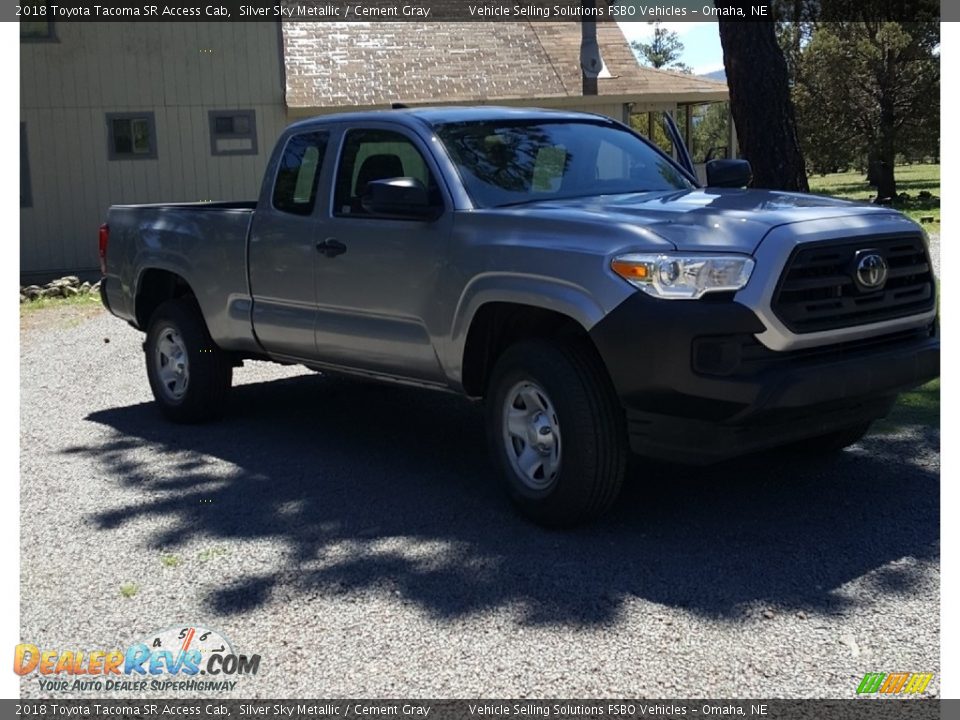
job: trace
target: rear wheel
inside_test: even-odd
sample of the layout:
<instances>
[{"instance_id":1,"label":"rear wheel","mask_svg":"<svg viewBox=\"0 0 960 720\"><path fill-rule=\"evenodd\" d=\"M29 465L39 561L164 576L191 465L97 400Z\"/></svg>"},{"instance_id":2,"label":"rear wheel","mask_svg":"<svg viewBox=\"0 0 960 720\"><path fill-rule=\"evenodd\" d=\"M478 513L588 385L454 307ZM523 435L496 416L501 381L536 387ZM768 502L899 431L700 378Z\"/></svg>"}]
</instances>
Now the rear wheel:
<instances>
[{"instance_id":1,"label":"rear wheel","mask_svg":"<svg viewBox=\"0 0 960 720\"><path fill-rule=\"evenodd\" d=\"M524 514L542 525L554 527L572 526L595 518L610 508L619 493L625 472L627 449L623 415L602 365L588 347L540 340L520 342L503 352L492 373L486 398L487 428L492 455L504 478L509 495Z\"/></svg>"},{"instance_id":2,"label":"rear wheel","mask_svg":"<svg viewBox=\"0 0 960 720\"><path fill-rule=\"evenodd\" d=\"M195 423L215 418L222 413L227 393L232 381L232 367L224 353L215 345L210 337L199 309L194 301L186 299L165 301L150 318L145 346L147 373L155 399L163 414L170 420L183 423Z\"/></svg>"}]
</instances>

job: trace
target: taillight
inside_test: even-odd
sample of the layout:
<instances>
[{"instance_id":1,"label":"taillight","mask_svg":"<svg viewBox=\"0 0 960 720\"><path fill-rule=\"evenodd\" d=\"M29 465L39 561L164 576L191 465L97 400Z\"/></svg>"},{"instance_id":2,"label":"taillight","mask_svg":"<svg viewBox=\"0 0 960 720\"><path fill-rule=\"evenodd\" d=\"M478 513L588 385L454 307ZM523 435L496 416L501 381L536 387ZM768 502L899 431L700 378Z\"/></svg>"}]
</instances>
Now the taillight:
<instances>
[{"instance_id":1,"label":"taillight","mask_svg":"<svg viewBox=\"0 0 960 720\"><path fill-rule=\"evenodd\" d=\"M98 249L100 268L102 276L106 276L107 269L106 266L106 256L109 239L109 226L106 224L102 224L99 229L99 238Z\"/></svg>"}]
</instances>

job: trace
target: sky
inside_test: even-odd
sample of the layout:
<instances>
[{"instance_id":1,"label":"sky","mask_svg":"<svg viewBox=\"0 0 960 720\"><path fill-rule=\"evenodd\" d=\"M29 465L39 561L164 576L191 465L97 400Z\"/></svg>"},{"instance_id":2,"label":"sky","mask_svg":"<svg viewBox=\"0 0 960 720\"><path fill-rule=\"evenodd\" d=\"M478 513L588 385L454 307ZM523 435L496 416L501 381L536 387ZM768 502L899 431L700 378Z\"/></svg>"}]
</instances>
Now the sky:
<instances>
[{"instance_id":1,"label":"sky","mask_svg":"<svg viewBox=\"0 0 960 720\"><path fill-rule=\"evenodd\" d=\"M678 33L684 45L684 53L680 61L691 67L695 74L703 74L723 69L723 56L716 22L663 22L663 26ZM646 22L619 22L620 27L629 41L638 40L649 40L653 34L653 24Z\"/></svg>"}]
</instances>

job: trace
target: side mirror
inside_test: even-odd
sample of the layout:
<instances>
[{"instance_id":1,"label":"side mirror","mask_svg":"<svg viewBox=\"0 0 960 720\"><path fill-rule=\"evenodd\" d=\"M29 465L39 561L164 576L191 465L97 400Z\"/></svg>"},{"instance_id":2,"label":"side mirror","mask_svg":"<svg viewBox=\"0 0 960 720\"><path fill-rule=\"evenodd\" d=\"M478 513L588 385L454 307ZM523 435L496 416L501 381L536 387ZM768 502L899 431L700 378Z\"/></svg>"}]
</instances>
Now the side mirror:
<instances>
[{"instance_id":1,"label":"side mirror","mask_svg":"<svg viewBox=\"0 0 960 720\"><path fill-rule=\"evenodd\" d=\"M752 181L752 171L749 161L737 159L717 159L707 162L705 167L708 187L744 188Z\"/></svg>"},{"instance_id":2,"label":"side mirror","mask_svg":"<svg viewBox=\"0 0 960 720\"><path fill-rule=\"evenodd\" d=\"M368 213L383 216L412 219L434 219L440 214L440 209L430 204L428 190L419 179L411 177L399 177L368 182L360 204Z\"/></svg>"}]
</instances>

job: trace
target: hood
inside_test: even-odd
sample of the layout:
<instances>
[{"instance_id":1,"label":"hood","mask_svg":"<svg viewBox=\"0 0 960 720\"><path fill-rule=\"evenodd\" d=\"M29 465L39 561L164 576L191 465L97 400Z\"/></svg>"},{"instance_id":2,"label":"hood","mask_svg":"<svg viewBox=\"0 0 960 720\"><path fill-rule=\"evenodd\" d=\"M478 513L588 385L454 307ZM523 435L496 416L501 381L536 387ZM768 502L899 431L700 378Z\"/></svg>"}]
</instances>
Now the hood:
<instances>
[{"instance_id":1,"label":"hood","mask_svg":"<svg viewBox=\"0 0 960 720\"><path fill-rule=\"evenodd\" d=\"M774 227L811 220L889 214L891 209L820 196L776 191L707 188L688 191L657 192L542 201L509 208L494 209L490 212L537 218L549 223L595 224L610 227L642 227L669 242L682 251L722 251L752 254L766 234Z\"/></svg>"}]
</instances>

